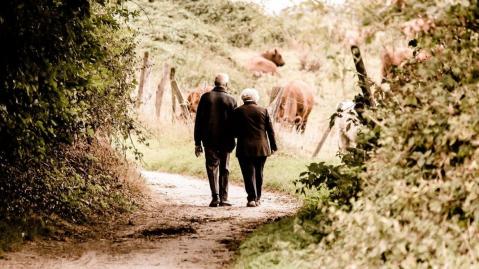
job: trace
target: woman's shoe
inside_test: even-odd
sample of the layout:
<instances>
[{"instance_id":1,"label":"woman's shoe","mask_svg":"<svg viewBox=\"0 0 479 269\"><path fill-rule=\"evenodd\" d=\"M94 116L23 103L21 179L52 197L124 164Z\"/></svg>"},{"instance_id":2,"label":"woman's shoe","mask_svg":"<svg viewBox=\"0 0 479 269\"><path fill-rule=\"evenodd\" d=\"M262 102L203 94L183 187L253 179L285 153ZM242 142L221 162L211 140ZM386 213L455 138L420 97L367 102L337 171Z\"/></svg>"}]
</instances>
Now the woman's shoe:
<instances>
[{"instance_id":1,"label":"woman's shoe","mask_svg":"<svg viewBox=\"0 0 479 269\"><path fill-rule=\"evenodd\" d=\"M232 204L228 201L220 201L219 206L223 206L221 207L228 206L232 206Z\"/></svg>"}]
</instances>

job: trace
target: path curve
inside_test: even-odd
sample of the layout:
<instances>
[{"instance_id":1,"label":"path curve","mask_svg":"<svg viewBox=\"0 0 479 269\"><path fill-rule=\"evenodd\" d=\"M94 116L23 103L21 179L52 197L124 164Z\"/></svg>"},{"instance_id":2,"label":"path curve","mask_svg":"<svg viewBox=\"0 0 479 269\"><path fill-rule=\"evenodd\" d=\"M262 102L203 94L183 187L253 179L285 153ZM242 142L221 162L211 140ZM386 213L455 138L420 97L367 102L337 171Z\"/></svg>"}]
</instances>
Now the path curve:
<instances>
[{"instance_id":1,"label":"path curve","mask_svg":"<svg viewBox=\"0 0 479 269\"><path fill-rule=\"evenodd\" d=\"M81 242L37 241L26 244L20 251L6 254L0 261L0 268L95 268L224 268L231 263L235 250L242 239L257 226L295 212L299 206L296 201L286 194L265 192L262 206L254 208L246 208L246 195L243 187L230 185L229 198L233 205L232 207L209 208L210 196L209 186L207 181L185 176L156 172L145 172L143 174L151 193L148 204L145 209L138 212L127 222L112 228L112 236Z\"/></svg>"}]
</instances>

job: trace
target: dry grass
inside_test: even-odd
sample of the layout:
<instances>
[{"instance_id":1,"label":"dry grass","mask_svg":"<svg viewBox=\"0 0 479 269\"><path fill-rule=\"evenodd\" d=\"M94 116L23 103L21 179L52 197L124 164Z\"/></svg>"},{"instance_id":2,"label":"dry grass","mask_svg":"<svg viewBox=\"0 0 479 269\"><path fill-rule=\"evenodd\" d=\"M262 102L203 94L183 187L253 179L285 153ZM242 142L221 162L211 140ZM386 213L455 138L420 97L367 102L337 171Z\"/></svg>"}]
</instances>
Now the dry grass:
<instances>
[{"instance_id":1,"label":"dry grass","mask_svg":"<svg viewBox=\"0 0 479 269\"><path fill-rule=\"evenodd\" d=\"M325 71L317 73L305 72L299 70L299 52L293 49L284 50L284 57L287 63L285 66L280 68L280 77L267 75L253 81L252 87L258 88L261 96L260 104L264 106L268 105L270 91L273 86L286 84L289 80L298 79L306 81L316 88L315 105L311 114L305 134L301 135L290 131L286 128L277 128L281 143L288 152L303 156L310 155L313 151L319 138L329 123L329 117L335 111L337 104L345 99L351 99L357 93L352 90L353 86L352 84L344 86L350 88L342 89L341 81L335 81L327 78L327 61L325 64ZM155 117L155 105L154 107L156 86L160 79L158 70L157 72L153 72L145 84L144 96L140 110L139 116L146 124L150 128L155 129L164 124L172 121L171 90L167 87L163 99L160 120ZM334 131L324 146L324 154L319 158L334 158L337 148L337 139ZM238 49L233 52L234 60L240 65L244 63L248 58L256 53L255 51ZM185 95L192 85L180 85ZM346 80L351 82L354 78L347 78ZM242 89L232 89L237 93ZM215 73L212 69L211 76L213 77ZM241 103L237 95L236 97L239 104ZM177 115L180 108L177 105Z\"/></svg>"},{"instance_id":2,"label":"dry grass","mask_svg":"<svg viewBox=\"0 0 479 269\"><path fill-rule=\"evenodd\" d=\"M300 64L299 56L300 52L292 48L283 52L287 64L280 68L280 77L266 75L254 81L252 86L259 90L261 97L260 104L266 106L269 102L269 92L273 86L282 85L293 79L302 79L315 86L316 90L314 106L305 133L301 134L276 124L276 130L280 148L280 152L269 159L266 166L266 178L272 179L265 183L267 187L281 190L292 191L295 187L291 184L294 179L298 178L300 172L304 171L307 164L314 161L340 162L336 156L338 145L338 138L334 128L316 159L311 157L324 130L328 127L330 115L335 111L337 103L345 99L351 99L355 94L352 82L347 89L342 89L341 81L328 79L328 62L324 64L325 68L318 72L313 73L299 70ZM195 159L193 152L194 145L192 130L194 124L178 121L172 122L171 90L168 88L165 92L162 104L161 117L156 119L154 105L156 85L160 79L158 75L161 72L153 72L145 85L145 94L139 114L140 118L153 133L149 148L145 147L140 148L144 154L144 165L147 169L173 172L205 177L204 159ZM250 50L236 49L232 51L233 59L239 66L257 52ZM231 164L232 171L231 178L236 181L241 181L241 176L237 162L233 158ZM180 85L183 90L189 86ZM212 69L211 77L216 73ZM348 82L354 80L347 77ZM241 89L234 89L237 93ZM179 107L177 107L177 115L179 112Z\"/></svg>"},{"instance_id":3,"label":"dry grass","mask_svg":"<svg viewBox=\"0 0 479 269\"><path fill-rule=\"evenodd\" d=\"M194 154L194 146L192 130L191 126L180 124L163 123L160 129L155 130L149 141L149 146L139 145L139 150L144 153L142 164L145 169L162 171L174 173L190 175L206 179L206 174L204 157L196 158ZM298 156L285 151L281 151L268 158L265 170L265 187L269 189L279 190L289 192L294 192L294 187L292 183L313 159L307 156ZM238 162L233 152L230 161L230 177L233 182L242 183L242 178Z\"/></svg>"},{"instance_id":4,"label":"dry grass","mask_svg":"<svg viewBox=\"0 0 479 269\"><path fill-rule=\"evenodd\" d=\"M329 123L329 117L335 112L337 104L344 100L351 100L358 92L352 58L348 48L336 45L304 41L310 45L303 45L300 40L279 47L287 64L279 69L280 76L268 75L255 79L244 68L248 59L264 50L278 46L274 44L264 44L260 49L244 48L234 48L223 43L222 39L212 40L203 45L198 43L217 31L203 22L197 21L189 31L183 24L190 24L197 19L186 16L166 26L162 21L163 29L158 25L150 25L146 17L140 17L136 24L142 26L139 38L141 50L151 51L153 65L145 86L139 117L146 127L152 130L154 134L150 140L151 147L141 147L145 154L143 165L149 169L160 170L204 176L204 163L193 156L192 123L173 122L173 118L178 115L180 108L176 106L176 116L172 113L171 91L168 84L163 97L160 119L155 116L156 87L159 82L163 63L173 64L177 69L177 81L184 95L191 89L201 84L210 83L217 72L228 72L231 78L231 91L241 105L237 95L243 87L255 87L261 94L260 104L266 107L269 103L269 93L274 86L283 85L292 80L297 79L304 80L315 87L315 105L310 116L305 133L300 134L277 125L276 129L280 147L279 154L270 158L268 169L279 176L279 185L296 178L306 164L315 161L340 162L336 156L338 145L337 131L333 129L317 158L311 158L312 154ZM366 67L374 81L379 82L379 62L378 49L364 46L362 53ZM166 35L199 33L199 39L185 39L185 43L163 41L154 37L161 34L162 29ZM301 61L306 54L321 64L321 68L313 73L301 69ZM162 8L147 3L150 18L161 17ZM305 32L297 38L315 39L311 36L303 36ZM233 178L240 179L240 173L233 172ZM167 7L168 3L160 1L162 6ZM238 170L234 163L233 170ZM271 177L276 178L272 173Z\"/></svg>"}]
</instances>

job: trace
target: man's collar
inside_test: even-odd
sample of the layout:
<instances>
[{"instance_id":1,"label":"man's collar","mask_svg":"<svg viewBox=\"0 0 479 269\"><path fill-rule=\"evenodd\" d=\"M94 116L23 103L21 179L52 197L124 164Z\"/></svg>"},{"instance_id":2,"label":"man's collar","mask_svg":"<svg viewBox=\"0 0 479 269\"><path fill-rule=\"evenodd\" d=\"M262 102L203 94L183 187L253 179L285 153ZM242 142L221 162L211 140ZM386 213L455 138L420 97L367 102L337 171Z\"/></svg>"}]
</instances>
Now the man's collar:
<instances>
[{"instance_id":1,"label":"man's collar","mask_svg":"<svg viewBox=\"0 0 479 269\"><path fill-rule=\"evenodd\" d=\"M245 100L244 103L246 105L253 104L257 104L255 101L251 100Z\"/></svg>"},{"instance_id":2,"label":"man's collar","mask_svg":"<svg viewBox=\"0 0 479 269\"><path fill-rule=\"evenodd\" d=\"M216 91L223 92L227 92L224 86L215 86L213 90Z\"/></svg>"}]
</instances>

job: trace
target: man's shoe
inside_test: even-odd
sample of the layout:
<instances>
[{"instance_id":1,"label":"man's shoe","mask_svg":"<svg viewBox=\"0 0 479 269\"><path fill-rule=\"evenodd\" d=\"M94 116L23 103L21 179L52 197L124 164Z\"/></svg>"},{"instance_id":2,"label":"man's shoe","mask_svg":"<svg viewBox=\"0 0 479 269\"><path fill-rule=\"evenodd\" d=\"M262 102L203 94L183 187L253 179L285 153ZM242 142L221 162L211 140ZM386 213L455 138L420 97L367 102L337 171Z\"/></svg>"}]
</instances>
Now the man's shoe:
<instances>
[{"instance_id":1,"label":"man's shoe","mask_svg":"<svg viewBox=\"0 0 479 269\"><path fill-rule=\"evenodd\" d=\"M219 206L232 206L232 204L227 201L220 201Z\"/></svg>"},{"instance_id":2,"label":"man's shoe","mask_svg":"<svg viewBox=\"0 0 479 269\"><path fill-rule=\"evenodd\" d=\"M218 207L220 204L221 203L217 200L212 200L209 205L209 207Z\"/></svg>"},{"instance_id":3,"label":"man's shoe","mask_svg":"<svg viewBox=\"0 0 479 269\"><path fill-rule=\"evenodd\" d=\"M247 205L245 206L250 207L256 207L257 206L255 201L251 201L247 202Z\"/></svg>"}]
</instances>

